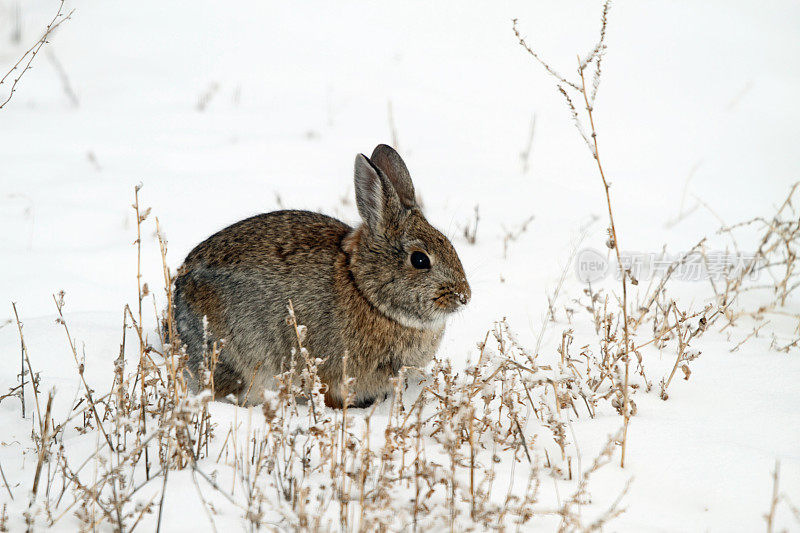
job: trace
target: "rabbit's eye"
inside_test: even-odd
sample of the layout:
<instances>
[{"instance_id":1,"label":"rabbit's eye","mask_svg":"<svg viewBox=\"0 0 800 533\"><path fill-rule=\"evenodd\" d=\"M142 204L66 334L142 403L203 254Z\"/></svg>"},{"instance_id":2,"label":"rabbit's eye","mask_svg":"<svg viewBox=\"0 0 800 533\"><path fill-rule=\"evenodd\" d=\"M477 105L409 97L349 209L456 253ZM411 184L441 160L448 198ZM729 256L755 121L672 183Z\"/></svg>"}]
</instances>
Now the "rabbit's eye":
<instances>
[{"instance_id":1,"label":"rabbit's eye","mask_svg":"<svg viewBox=\"0 0 800 533\"><path fill-rule=\"evenodd\" d=\"M410 261L413 267L417 269L429 269L431 265L429 257L424 253L419 251L413 251L410 257Z\"/></svg>"}]
</instances>

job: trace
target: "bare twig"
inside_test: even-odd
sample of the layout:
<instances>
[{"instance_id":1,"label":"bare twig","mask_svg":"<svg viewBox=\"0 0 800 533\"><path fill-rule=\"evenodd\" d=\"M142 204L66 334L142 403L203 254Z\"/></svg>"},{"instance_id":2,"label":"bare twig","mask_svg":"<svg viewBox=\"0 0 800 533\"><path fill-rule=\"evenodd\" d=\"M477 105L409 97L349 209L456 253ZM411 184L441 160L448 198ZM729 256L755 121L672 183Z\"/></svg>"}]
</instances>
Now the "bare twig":
<instances>
[{"instance_id":1,"label":"bare twig","mask_svg":"<svg viewBox=\"0 0 800 533\"><path fill-rule=\"evenodd\" d=\"M26 72L32 68L33 61L43 46L49 42L47 39L62 23L70 19L75 10L70 11L65 17L63 14L64 0L60 0L58 9L54 17L46 27L44 32L38 41L25 52L13 66L0 80L0 86L15 72L22 66L21 70L12 80L10 91L6 98L0 102L0 109L3 109L10 101L17 89L17 86Z\"/></svg>"}]
</instances>

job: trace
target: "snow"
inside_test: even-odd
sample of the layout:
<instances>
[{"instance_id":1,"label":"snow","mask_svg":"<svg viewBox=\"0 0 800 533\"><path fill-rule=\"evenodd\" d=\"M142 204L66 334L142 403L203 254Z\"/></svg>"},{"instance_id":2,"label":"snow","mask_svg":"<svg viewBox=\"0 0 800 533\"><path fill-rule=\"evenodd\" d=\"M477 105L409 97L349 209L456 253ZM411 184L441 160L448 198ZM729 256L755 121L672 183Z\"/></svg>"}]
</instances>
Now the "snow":
<instances>
[{"instance_id":1,"label":"snow","mask_svg":"<svg viewBox=\"0 0 800 533\"><path fill-rule=\"evenodd\" d=\"M521 33L563 74L572 75L576 59L596 42L600 5L595 2L406 2L395 5L359 2L173 2L69 1L76 10L24 77L11 103L0 111L0 297L1 393L18 382L19 338L10 302L17 302L31 361L46 390L56 387L55 419L63 418L82 389L62 326L56 323L52 293L66 290L65 316L85 362L86 379L97 391L108 391L119 346L123 305L136 302L136 260L133 186L142 182L141 203L151 207L169 241L169 264L174 270L194 245L228 223L282 206L317 210L357 223L351 176L354 155L391 140L390 106L398 141L430 221L453 239L474 293L469 308L451 320L440 353L461 370L477 358L477 344L496 320L506 317L523 346L535 346L551 295L565 266L569 270L557 306L572 305L583 289L568 260L575 249L605 250L606 206L596 167L552 81L515 41L510 20L517 17ZM796 39L800 5L786 1L764 6L737 2L620 2L613 4L596 115L601 155L612 189L617 228L623 250L679 254L720 226L772 214L798 176L800 124L800 40ZM631 477L623 513L607 527L616 531L754 531L764 527L772 490L772 468L780 460L781 492L800 505L800 361L797 348L785 353L769 349L772 333L789 343L798 321L775 315L759 336L730 352L753 329L749 323L701 337L689 381L677 373L664 402L656 390L635 394L638 413L631 419L625 469L616 460L594 475L588 487L598 508L607 508ZM14 528L19 528L36 461L30 437L32 398L24 421L15 398L0 401L0 462L17 498L0 489ZM206 530L209 526L189 471L169 474L163 526L167 531ZM10 45L12 0L0 2L0 71L4 72L37 37L57 6L52 0L23 2L23 40ZM596 419L576 418L570 423L586 466L621 424L621 418L609 413ZM555 357L563 329L574 326L577 342L594 336L590 316L578 308L571 326L562 311L544 333L542 357ZM143 277L160 297L161 261L151 225L143 237ZM699 309L714 296L708 283L674 282L670 292L684 305ZM233 419L257 418L245 409L222 403L211 406L221 439ZM645 365L655 383L675 362L672 351L647 350ZM219 529L245 527L239 509L216 500ZM80 102L73 108L46 53L49 49L63 66ZM98 435L73 433L64 442L80 458L91 452ZM479 204L477 243L471 246L460 234ZM523 174L521 159L534 115L536 121L529 171ZM782 504L775 529L800 530L800 524ZM504 255L503 238L531 216L535 218ZM544 518L527 526L549 531L559 522ZM70 515L55 528L72 532L77 521ZM151 300L144 300L149 329L155 329ZM543 483L542 498L555 503L552 485ZM796 316L799 303L791 298L782 311ZM700 202L704 203L674 225L668 223ZM229 478L225 464L205 464ZM374 416L386 418L389 405L381 405ZM203 112L196 108L205 94L211 95ZM153 516L142 527L155 530Z\"/></svg>"}]
</instances>

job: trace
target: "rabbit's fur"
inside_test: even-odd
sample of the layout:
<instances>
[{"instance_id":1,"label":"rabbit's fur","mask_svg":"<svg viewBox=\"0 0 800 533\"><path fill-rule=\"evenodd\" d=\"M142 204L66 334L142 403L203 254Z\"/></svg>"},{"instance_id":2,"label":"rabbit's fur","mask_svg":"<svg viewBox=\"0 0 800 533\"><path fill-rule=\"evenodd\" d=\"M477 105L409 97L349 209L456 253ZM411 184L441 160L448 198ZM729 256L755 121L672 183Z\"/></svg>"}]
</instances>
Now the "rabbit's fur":
<instances>
[{"instance_id":1,"label":"rabbit's fur","mask_svg":"<svg viewBox=\"0 0 800 533\"><path fill-rule=\"evenodd\" d=\"M357 206L364 223L355 228L319 213L289 210L261 214L233 224L208 238L189 253L175 282L174 305L177 330L189 356L189 371L196 375L213 342L224 340L213 379L218 397L235 394L241 402L259 403L263 389L271 387L274 376L288 369L298 341L293 327L287 323L287 305L291 299L298 323L308 327L304 345L313 357L324 359L317 372L327 387L326 404L340 408L343 402L343 354L348 353L347 376L355 378L350 390L354 406L365 406L391 392L391 378L404 366L424 366L431 360L441 340L447 316L467 303L471 294L460 260L449 240L427 222L416 202L413 184L403 161L394 149L380 144L369 159L362 155L356 156L354 177ZM430 260L430 268L414 268L409 257L417 250L426 253Z\"/></svg>"}]
</instances>

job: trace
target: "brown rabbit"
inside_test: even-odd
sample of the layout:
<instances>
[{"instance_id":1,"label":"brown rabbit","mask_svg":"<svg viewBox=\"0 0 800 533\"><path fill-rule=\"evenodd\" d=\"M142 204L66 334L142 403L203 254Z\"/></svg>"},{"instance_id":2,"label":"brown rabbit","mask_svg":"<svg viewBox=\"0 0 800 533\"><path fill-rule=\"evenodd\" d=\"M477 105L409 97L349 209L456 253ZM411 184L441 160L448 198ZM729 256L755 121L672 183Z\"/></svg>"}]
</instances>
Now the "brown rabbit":
<instances>
[{"instance_id":1,"label":"brown rabbit","mask_svg":"<svg viewBox=\"0 0 800 533\"><path fill-rule=\"evenodd\" d=\"M229 226L208 238L189 253L175 282L175 314L177 331L189 354L189 369L194 375L213 342L225 339L213 377L218 397L236 394L241 402L259 403L263 389L271 387L274 376L288 369L297 340L294 329L287 324L287 303L292 300L298 323L308 326L304 345L314 357L325 360L319 367L320 378L327 386L326 403L334 408L343 406L342 376L343 354L348 353L347 376L355 378L351 391L354 407L364 407L392 392L390 380L404 366L424 366L431 360L441 340L447 316L469 302L471 292L458 256L449 240L427 222L416 202L414 188L407 167L397 152L387 145L378 145L369 159L362 154L356 156L354 178L357 207L364 222L354 229L333 218L314 212L287 210L258 215Z\"/></svg>"}]
</instances>

